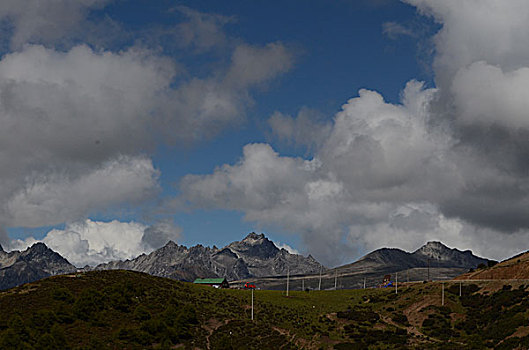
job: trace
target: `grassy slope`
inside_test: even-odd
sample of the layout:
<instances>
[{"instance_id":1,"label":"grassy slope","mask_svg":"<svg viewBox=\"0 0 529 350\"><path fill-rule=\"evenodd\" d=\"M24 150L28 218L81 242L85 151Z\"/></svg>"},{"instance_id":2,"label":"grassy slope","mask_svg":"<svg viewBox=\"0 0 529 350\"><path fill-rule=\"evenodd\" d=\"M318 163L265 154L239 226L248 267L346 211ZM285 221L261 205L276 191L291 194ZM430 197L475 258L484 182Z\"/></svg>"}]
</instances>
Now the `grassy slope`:
<instances>
[{"instance_id":1,"label":"grassy slope","mask_svg":"<svg viewBox=\"0 0 529 350\"><path fill-rule=\"evenodd\" d=\"M397 296L394 290L381 289L293 292L288 298L278 291L255 291L255 322L250 321L250 290L219 290L128 271L101 271L83 274L79 277L59 276L0 292L0 348L5 349L54 349L113 349L172 348L179 343L187 348L239 349L268 349L321 348L352 349L357 348L392 349L401 347L434 348L501 348L529 347L528 326L529 295L522 284L504 288L501 282L482 282L478 285L463 284L463 298L459 297L459 282L445 283L445 306L441 306L441 283L420 283L401 286Z\"/></svg>"},{"instance_id":2,"label":"grassy slope","mask_svg":"<svg viewBox=\"0 0 529 350\"><path fill-rule=\"evenodd\" d=\"M491 267L479 268L471 272L466 273L459 276L455 279L466 279L472 280L495 279L529 279L529 253L525 252L506 260Z\"/></svg>"}]
</instances>

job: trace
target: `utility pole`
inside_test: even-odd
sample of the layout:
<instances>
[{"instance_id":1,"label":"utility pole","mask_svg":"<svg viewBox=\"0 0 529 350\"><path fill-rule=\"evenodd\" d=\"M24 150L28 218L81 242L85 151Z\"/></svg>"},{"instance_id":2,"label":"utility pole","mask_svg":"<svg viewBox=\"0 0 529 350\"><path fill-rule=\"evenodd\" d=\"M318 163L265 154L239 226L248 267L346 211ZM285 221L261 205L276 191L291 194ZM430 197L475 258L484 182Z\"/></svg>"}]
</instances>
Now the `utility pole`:
<instances>
[{"instance_id":1,"label":"utility pole","mask_svg":"<svg viewBox=\"0 0 529 350\"><path fill-rule=\"evenodd\" d=\"M425 281L430 282L430 258L428 258L428 279Z\"/></svg>"},{"instance_id":2,"label":"utility pole","mask_svg":"<svg viewBox=\"0 0 529 350\"><path fill-rule=\"evenodd\" d=\"M442 283L442 306L444 306L444 283Z\"/></svg>"},{"instance_id":3,"label":"utility pole","mask_svg":"<svg viewBox=\"0 0 529 350\"><path fill-rule=\"evenodd\" d=\"M302 291L304 291L305 290L304 285L304 278L302 278Z\"/></svg>"},{"instance_id":4,"label":"utility pole","mask_svg":"<svg viewBox=\"0 0 529 350\"><path fill-rule=\"evenodd\" d=\"M322 274L322 266L320 263L320 268L319 281L318 290L321 290L321 286Z\"/></svg>"},{"instance_id":5,"label":"utility pole","mask_svg":"<svg viewBox=\"0 0 529 350\"><path fill-rule=\"evenodd\" d=\"M255 289L251 288L251 319L253 322L254 318L254 290Z\"/></svg>"},{"instance_id":6,"label":"utility pole","mask_svg":"<svg viewBox=\"0 0 529 350\"><path fill-rule=\"evenodd\" d=\"M286 291L286 295L288 298L289 292L289 269L287 269L287 276Z\"/></svg>"},{"instance_id":7,"label":"utility pole","mask_svg":"<svg viewBox=\"0 0 529 350\"><path fill-rule=\"evenodd\" d=\"M460 280L459 287L459 295L461 298L462 294L462 283Z\"/></svg>"},{"instance_id":8,"label":"utility pole","mask_svg":"<svg viewBox=\"0 0 529 350\"><path fill-rule=\"evenodd\" d=\"M396 273L396 277L395 288L395 293L398 294L398 273Z\"/></svg>"},{"instance_id":9,"label":"utility pole","mask_svg":"<svg viewBox=\"0 0 529 350\"><path fill-rule=\"evenodd\" d=\"M335 278L334 289L337 290L337 270L335 270Z\"/></svg>"},{"instance_id":10,"label":"utility pole","mask_svg":"<svg viewBox=\"0 0 529 350\"><path fill-rule=\"evenodd\" d=\"M363 289L366 289L366 279L364 276Z\"/></svg>"}]
</instances>

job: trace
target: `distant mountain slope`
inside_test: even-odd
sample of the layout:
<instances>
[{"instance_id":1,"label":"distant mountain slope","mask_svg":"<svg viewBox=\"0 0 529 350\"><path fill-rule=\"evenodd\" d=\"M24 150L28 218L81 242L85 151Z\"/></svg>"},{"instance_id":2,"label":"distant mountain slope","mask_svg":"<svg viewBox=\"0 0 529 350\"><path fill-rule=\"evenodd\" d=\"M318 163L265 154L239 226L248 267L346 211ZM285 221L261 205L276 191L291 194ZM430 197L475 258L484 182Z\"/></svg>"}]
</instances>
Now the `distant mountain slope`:
<instances>
[{"instance_id":1,"label":"distant mountain slope","mask_svg":"<svg viewBox=\"0 0 529 350\"><path fill-rule=\"evenodd\" d=\"M380 285L385 274L391 274L394 280L397 272L400 281L448 280L458 276L472 268L476 268L480 264L487 264L489 260L475 256L470 250L464 251L449 248L439 242L429 242L412 253L394 248L384 248L378 249L366 255L353 263L326 270L322 273L321 282L319 274L295 276L291 277L289 286L290 290L311 289L335 289L362 288L364 284L368 287ZM286 276L256 278L252 279L261 289L286 289ZM233 285L240 285L242 281L234 281Z\"/></svg>"},{"instance_id":2,"label":"distant mountain slope","mask_svg":"<svg viewBox=\"0 0 529 350\"><path fill-rule=\"evenodd\" d=\"M0 245L0 289L7 289L22 284L35 281L45 277L60 274L75 272L76 268L60 255L47 247L44 243L36 243L26 250L21 252L19 251L5 252Z\"/></svg>"},{"instance_id":3,"label":"distant mountain slope","mask_svg":"<svg viewBox=\"0 0 529 350\"><path fill-rule=\"evenodd\" d=\"M453 248L451 249L439 242L432 241L427 243L412 253L406 252L400 249L392 248L384 248L373 251L352 264L345 265L337 268L339 273L356 272L364 271L369 273L383 270L386 271L398 271L413 268L431 267L432 268L474 268L482 263L485 264L490 260L474 256L470 250L463 251Z\"/></svg>"},{"instance_id":4,"label":"distant mountain slope","mask_svg":"<svg viewBox=\"0 0 529 350\"><path fill-rule=\"evenodd\" d=\"M496 279L502 280L515 279L529 279L529 252L524 252L501 262L491 267L486 266L475 270L475 271L466 273L456 278L458 279L483 280Z\"/></svg>"},{"instance_id":5,"label":"distant mountain slope","mask_svg":"<svg viewBox=\"0 0 529 350\"><path fill-rule=\"evenodd\" d=\"M200 245L189 248L170 242L163 247L147 255L143 254L132 260L116 261L98 265L95 270L123 269L143 272L158 276L186 280L192 280L199 277L225 277L230 280L237 280L252 277L283 275L290 271L291 275L300 274L311 274L320 271L320 264L311 256L306 257L296 254L292 254L285 250L277 248L274 243L262 234L250 233L241 241L234 242L221 249L215 247L211 248Z\"/></svg>"}]
</instances>

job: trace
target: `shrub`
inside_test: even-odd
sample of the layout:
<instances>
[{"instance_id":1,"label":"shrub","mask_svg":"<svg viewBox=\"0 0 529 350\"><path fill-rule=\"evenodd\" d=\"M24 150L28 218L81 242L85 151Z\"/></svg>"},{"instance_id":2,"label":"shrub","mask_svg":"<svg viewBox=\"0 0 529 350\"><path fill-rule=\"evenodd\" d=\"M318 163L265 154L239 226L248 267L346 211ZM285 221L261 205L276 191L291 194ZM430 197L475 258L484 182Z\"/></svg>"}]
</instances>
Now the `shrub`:
<instances>
[{"instance_id":1,"label":"shrub","mask_svg":"<svg viewBox=\"0 0 529 350\"><path fill-rule=\"evenodd\" d=\"M487 266L490 267L492 267L496 265L497 263L498 265L498 261L490 260L487 262Z\"/></svg>"},{"instance_id":2,"label":"shrub","mask_svg":"<svg viewBox=\"0 0 529 350\"><path fill-rule=\"evenodd\" d=\"M74 301L74 297L70 291L68 289L64 288L58 288L53 290L52 294L52 298L56 300L63 301L67 303L73 303Z\"/></svg>"},{"instance_id":3,"label":"shrub","mask_svg":"<svg viewBox=\"0 0 529 350\"><path fill-rule=\"evenodd\" d=\"M134 310L134 314L133 315L135 319L142 321L151 319L151 315L148 310L144 306L140 305Z\"/></svg>"},{"instance_id":4,"label":"shrub","mask_svg":"<svg viewBox=\"0 0 529 350\"><path fill-rule=\"evenodd\" d=\"M93 289L88 289L83 291L79 297L75 302L73 306L73 310L76 317L82 320L86 321L93 317L94 314L102 309L103 309L103 299L101 293Z\"/></svg>"},{"instance_id":5,"label":"shrub","mask_svg":"<svg viewBox=\"0 0 529 350\"><path fill-rule=\"evenodd\" d=\"M44 309L45 310L39 310L32 315L31 320L31 328L41 333L46 332L59 320L53 311Z\"/></svg>"}]
</instances>

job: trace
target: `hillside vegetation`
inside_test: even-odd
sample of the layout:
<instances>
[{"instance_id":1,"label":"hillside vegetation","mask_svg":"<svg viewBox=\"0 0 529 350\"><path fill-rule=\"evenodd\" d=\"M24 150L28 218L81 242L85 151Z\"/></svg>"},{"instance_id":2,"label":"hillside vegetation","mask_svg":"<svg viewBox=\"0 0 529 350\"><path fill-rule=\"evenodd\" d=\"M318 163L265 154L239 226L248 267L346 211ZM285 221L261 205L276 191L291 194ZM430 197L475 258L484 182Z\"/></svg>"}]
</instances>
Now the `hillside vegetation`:
<instances>
[{"instance_id":1,"label":"hillside vegetation","mask_svg":"<svg viewBox=\"0 0 529 350\"><path fill-rule=\"evenodd\" d=\"M392 289L381 289L293 292L287 298L282 291L254 291L255 320L251 321L251 292L247 290L220 290L129 271L96 271L77 275L56 276L8 290L0 293L0 349L142 349L146 348L257 349L343 349L448 348L484 348L508 349L529 347L529 294L525 285L513 282L506 284L501 281L461 284L462 297L459 296L459 282L446 282L443 306L440 283L419 283L399 286L398 294Z\"/></svg>"},{"instance_id":2,"label":"hillside vegetation","mask_svg":"<svg viewBox=\"0 0 529 350\"><path fill-rule=\"evenodd\" d=\"M504 280L511 279L529 279L529 252L525 252L517 255L498 264L481 264L475 269L471 269L468 273L458 276L457 279L466 280L484 280L493 279L491 280L500 279Z\"/></svg>"}]
</instances>

